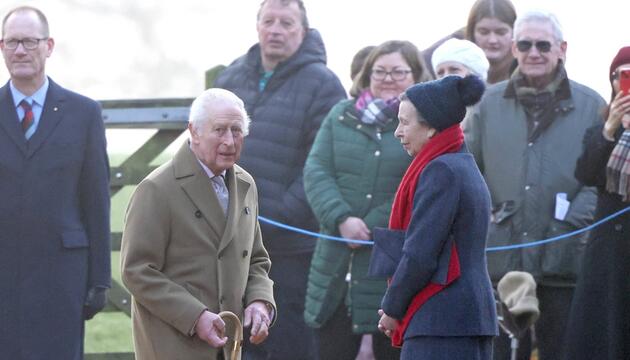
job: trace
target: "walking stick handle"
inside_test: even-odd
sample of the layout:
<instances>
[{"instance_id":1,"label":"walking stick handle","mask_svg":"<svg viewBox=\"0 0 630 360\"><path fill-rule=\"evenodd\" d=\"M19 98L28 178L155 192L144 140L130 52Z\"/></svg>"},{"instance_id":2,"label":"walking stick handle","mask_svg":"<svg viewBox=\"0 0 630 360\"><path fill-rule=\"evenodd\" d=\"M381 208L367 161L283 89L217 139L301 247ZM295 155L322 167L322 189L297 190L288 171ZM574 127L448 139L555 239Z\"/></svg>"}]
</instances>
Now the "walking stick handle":
<instances>
[{"instance_id":1,"label":"walking stick handle","mask_svg":"<svg viewBox=\"0 0 630 360\"><path fill-rule=\"evenodd\" d=\"M230 355L230 360L240 360L241 356L241 352L243 337L243 327L241 322L238 316L232 312L228 311L223 311L218 314L223 321L226 325L226 331L228 335L228 339L233 343L231 348Z\"/></svg>"}]
</instances>

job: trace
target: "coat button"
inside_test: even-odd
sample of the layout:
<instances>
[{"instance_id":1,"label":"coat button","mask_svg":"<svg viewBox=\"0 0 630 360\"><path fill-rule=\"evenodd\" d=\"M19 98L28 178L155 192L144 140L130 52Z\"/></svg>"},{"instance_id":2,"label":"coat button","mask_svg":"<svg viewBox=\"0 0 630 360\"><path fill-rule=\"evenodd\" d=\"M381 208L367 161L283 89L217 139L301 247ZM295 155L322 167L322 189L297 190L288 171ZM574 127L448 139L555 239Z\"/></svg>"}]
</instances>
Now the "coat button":
<instances>
[{"instance_id":1,"label":"coat button","mask_svg":"<svg viewBox=\"0 0 630 360\"><path fill-rule=\"evenodd\" d=\"M340 121L344 119L344 116L342 115L338 117L338 121L339 119Z\"/></svg>"},{"instance_id":2,"label":"coat button","mask_svg":"<svg viewBox=\"0 0 630 360\"><path fill-rule=\"evenodd\" d=\"M366 194L366 198L368 199L372 199L372 194Z\"/></svg>"},{"instance_id":3,"label":"coat button","mask_svg":"<svg viewBox=\"0 0 630 360\"><path fill-rule=\"evenodd\" d=\"M198 211L195 211L195 217L200 218L201 218L202 215L200 210L196 210Z\"/></svg>"},{"instance_id":4,"label":"coat button","mask_svg":"<svg viewBox=\"0 0 630 360\"><path fill-rule=\"evenodd\" d=\"M621 231L623 230L623 226L620 224L615 224L614 228L615 230L620 232Z\"/></svg>"},{"instance_id":5,"label":"coat button","mask_svg":"<svg viewBox=\"0 0 630 360\"><path fill-rule=\"evenodd\" d=\"M244 250L242 256L243 254L243 258L246 258L248 254L248 251L246 250Z\"/></svg>"},{"instance_id":6,"label":"coat button","mask_svg":"<svg viewBox=\"0 0 630 360\"><path fill-rule=\"evenodd\" d=\"M381 154L379 150L377 150L376 152L375 150L374 156L378 157L379 155L380 157L380 153Z\"/></svg>"}]
</instances>

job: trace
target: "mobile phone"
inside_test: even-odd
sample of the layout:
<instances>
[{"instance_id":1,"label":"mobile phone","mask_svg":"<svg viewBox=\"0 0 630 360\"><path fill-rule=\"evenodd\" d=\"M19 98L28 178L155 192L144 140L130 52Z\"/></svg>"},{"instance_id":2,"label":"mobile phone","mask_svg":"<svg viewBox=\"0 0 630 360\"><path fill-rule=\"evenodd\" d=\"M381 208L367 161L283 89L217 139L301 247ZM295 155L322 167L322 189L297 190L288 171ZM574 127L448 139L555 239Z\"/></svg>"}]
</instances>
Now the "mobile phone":
<instances>
[{"instance_id":1,"label":"mobile phone","mask_svg":"<svg viewBox=\"0 0 630 360\"><path fill-rule=\"evenodd\" d=\"M630 68L625 68L627 69L621 69L619 75L619 81L620 91L622 91L625 95L630 94Z\"/></svg>"}]
</instances>

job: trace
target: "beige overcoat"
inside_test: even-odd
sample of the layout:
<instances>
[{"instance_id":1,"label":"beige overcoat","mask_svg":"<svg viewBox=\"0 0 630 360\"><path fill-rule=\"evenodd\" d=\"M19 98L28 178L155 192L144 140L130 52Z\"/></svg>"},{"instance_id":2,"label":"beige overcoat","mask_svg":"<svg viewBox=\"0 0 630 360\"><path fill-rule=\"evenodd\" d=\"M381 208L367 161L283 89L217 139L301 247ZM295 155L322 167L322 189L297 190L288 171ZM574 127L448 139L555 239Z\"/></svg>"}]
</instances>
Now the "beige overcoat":
<instances>
[{"instance_id":1,"label":"beige overcoat","mask_svg":"<svg viewBox=\"0 0 630 360\"><path fill-rule=\"evenodd\" d=\"M275 306L271 281L268 276L271 262L263 245L258 220L258 194L253 178L237 165L227 171L226 180L230 196L227 219L220 206L210 180L186 142L178 151L172 160L159 167L142 181L134 192L127 210L121 250L122 280L133 296L132 307L133 333L137 360L175 360L216 359L218 351L191 334L196 320L204 309L216 313L226 310L232 311L242 318L244 307L256 300L263 300ZM225 358L229 359L230 345L229 341L225 348Z\"/></svg>"}]
</instances>

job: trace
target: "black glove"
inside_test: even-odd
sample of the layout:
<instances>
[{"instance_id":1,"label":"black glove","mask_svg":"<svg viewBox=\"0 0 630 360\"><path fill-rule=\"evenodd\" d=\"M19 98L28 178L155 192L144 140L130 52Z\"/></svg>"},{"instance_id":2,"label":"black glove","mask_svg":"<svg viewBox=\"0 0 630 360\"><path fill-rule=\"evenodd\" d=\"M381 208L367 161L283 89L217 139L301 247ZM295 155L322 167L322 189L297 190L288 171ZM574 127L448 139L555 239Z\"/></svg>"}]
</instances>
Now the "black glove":
<instances>
[{"instance_id":1,"label":"black glove","mask_svg":"<svg viewBox=\"0 0 630 360\"><path fill-rule=\"evenodd\" d=\"M83 316L85 320L89 320L100 311L105 307L107 300L106 292L108 288L100 286L96 286L89 289L84 305Z\"/></svg>"}]
</instances>

